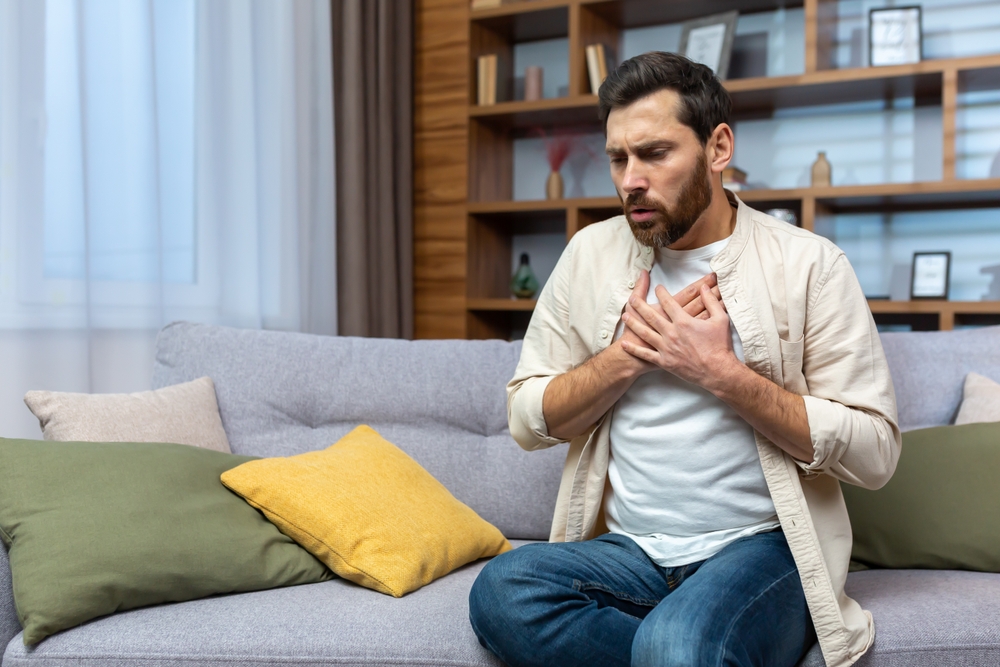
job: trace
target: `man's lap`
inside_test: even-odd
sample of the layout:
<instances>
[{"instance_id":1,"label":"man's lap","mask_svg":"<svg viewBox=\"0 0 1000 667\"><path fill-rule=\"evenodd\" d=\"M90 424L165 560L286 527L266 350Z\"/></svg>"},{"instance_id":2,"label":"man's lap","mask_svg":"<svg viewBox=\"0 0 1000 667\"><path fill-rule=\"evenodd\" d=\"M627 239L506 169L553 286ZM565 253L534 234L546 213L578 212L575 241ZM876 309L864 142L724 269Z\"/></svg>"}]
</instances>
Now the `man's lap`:
<instances>
[{"instance_id":1,"label":"man's lap","mask_svg":"<svg viewBox=\"0 0 1000 667\"><path fill-rule=\"evenodd\" d=\"M781 530L739 540L706 561L676 568L661 568L651 561L634 541L622 535L605 535L587 542L528 545L498 557L485 567L469 598L472 625L483 644L511 665L638 664L794 664L813 641L809 618L795 566Z\"/></svg>"}]
</instances>

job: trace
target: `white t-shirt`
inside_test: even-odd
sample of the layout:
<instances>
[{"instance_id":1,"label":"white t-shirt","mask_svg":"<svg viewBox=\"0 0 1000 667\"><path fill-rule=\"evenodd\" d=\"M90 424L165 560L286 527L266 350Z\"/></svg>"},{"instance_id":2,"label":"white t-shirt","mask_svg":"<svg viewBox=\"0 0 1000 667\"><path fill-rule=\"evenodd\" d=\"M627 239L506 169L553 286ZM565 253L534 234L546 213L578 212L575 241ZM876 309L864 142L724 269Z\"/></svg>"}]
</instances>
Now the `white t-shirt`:
<instances>
[{"instance_id":1,"label":"white t-shirt","mask_svg":"<svg viewBox=\"0 0 1000 667\"><path fill-rule=\"evenodd\" d=\"M608 530L632 537L655 562L664 567L674 567L707 559L741 537L778 528L779 524L760 464L752 427L731 408L708 391L659 369L641 376L615 405L611 427L610 488L605 502ZM672 295L710 272L710 260L727 245L728 238L691 251L660 250L650 273L649 303L657 303L654 287L662 284ZM739 336L732 327L733 350L742 362L744 356Z\"/></svg>"}]
</instances>

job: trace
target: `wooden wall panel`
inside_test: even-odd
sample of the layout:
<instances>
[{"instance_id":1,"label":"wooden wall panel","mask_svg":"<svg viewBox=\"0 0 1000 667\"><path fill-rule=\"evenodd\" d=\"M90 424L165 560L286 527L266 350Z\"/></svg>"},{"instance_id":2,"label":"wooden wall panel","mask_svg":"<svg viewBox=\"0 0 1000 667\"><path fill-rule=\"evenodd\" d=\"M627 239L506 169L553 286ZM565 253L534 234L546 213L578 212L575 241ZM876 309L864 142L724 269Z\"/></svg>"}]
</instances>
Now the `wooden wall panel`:
<instances>
[{"instance_id":1,"label":"wooden wall panel","mask_svg":"<svg viewBox=\"0 0 1000 667\"><path fill-rule=\"evenodd\" d=\"M469 45L468 22L469 0L416 0L414 35L414 298L416 338L464 338L466 334L465 300L466 292L466 206L468 188L467 110L469 99Z\"/></svg>"}]
</instances>

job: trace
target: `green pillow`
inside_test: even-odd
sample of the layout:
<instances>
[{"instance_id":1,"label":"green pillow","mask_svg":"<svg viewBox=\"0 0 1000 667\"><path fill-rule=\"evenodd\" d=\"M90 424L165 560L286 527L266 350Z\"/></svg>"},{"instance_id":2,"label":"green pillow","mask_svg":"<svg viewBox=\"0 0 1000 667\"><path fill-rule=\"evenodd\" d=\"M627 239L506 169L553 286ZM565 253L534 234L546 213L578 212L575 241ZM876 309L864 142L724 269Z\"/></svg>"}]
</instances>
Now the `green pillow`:
<instances>
[{"instance_id":1,"label":"green pillow","mask_svg":"<svg viewBox=\"0 0 1000 667\"><path fill-rule=\"evenodd\" d=\"M1000 483L1000 423L979 423L967 425L935 427L902 433L902 453L895 473L882 489L871 491L846 484L842 486L854 534L852 559L870 567L948 569L1000 572Z\"/></svg>"},{"instance_id":2,"label":"green pillow","mask_svg":"<svg viewBox=\"0 0 1000 667\"><path fill-rule=\"evenodd\" d=\"M8 546L14 596L25 645L33 645L52 634L114 611L222 594L322 581L333 577L328 569L222 484L219 475L256 457L239 456L186 445L150 443L69 443L0 438L0 536Z\"/></svg>"}]
</instances>

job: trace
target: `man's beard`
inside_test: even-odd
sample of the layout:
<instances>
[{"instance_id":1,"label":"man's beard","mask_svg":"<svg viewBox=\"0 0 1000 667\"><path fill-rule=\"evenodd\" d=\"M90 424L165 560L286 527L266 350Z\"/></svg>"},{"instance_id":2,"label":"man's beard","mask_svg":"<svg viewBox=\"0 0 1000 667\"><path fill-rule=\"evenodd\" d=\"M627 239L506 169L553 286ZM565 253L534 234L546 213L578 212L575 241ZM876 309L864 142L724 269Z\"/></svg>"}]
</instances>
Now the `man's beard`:
<instances>
[{"instance_id":1,"label":"man's beard","mask_svg":"<svg viewBox=\"0 0 1000 667\"><path fill-rule=\"evenodd\" d=\"M623 209L633 234L640 244L655 248L667 247L673 244L687 233L710 204L712 195L706 156L701 152L695 168L688 179L680 189L676 206L669 210L661 203L646 197L645 192L632 192L623 203ZM638 223L631 218L630 210L634 208L645 208L655 211L653 217L646 222Z\"/></svg>"}]
</instances>

